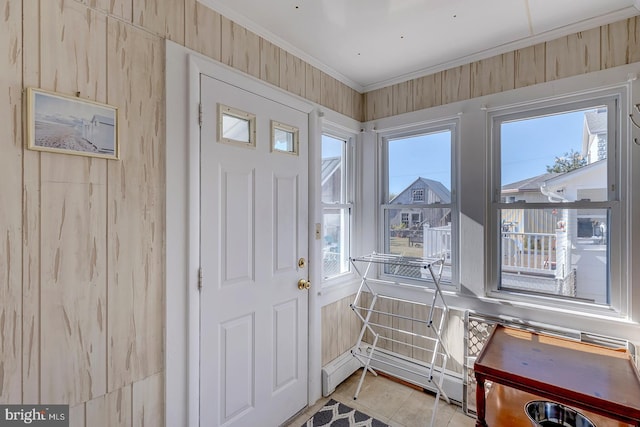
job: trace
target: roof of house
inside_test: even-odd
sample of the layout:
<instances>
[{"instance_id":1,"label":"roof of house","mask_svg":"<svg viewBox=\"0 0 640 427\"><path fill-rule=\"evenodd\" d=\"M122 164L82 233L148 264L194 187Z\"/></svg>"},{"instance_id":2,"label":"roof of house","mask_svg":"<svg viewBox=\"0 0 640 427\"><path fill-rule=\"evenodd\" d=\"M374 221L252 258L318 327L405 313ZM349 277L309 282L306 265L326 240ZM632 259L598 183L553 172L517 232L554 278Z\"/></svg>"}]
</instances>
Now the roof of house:
<instances>
[{"instance_id":1,"label":"roof of house","mask_svg":"<svg viewBox=\"0 0 640 427\"><path fill-rule=\"evenodd\" d=\"M341 162L341 157L327 157L322 159L321 174L321 182L322 186L335 172L335 171L339 169Z\"/></svg>"},{"instance_id":2,"label":"roof of house","mask_svg":"<svg viewBox=\"0 0 640 427\"><path fill-rule=\"evenodd\" d=\"M542 184L548 180L562 174L560 173L546 173L502 186L502 193L514 193L534 191L539 191Z\"/></svg>"},{"instance_id":3,"label":"roof of house","mask_svg":"<svg viewBox=\"0 0 640 427\"><path fill-rule=\"evenodd\" d=\"M441 182L421 177L419 177L409 185L395 197L389 202L392 203L397 199L418 183L422 183L438 196L442 203L451 203L451 193Z\"/></svg>"},{"instance_id":4,"label":"roof of house","mask_svg":"<svg viewBox=\"0 0 640 427\"><path fill-rule=\"evenodd\" d=\"M607 163L606 159L602 159L573 170L560 174L554 174L557 176L553 176L547 179L545 184L548 186L559 185L567 183L575 182L576 179L580 179L580 176L590 172L597 171L605 175L602 176L606 178Z\"/></svg>"},{"instance_id":5,"label":"roof of house","mask_svg":"<svg viewBox=\"0 0 640 427\"><path fill-rule=\"evenodd\" d=\"M600 109L596 111L585 112L585 118L587 129L590 134L599 134L607 132L607 116L606 109Z\"/></svg>"}]
</instances>

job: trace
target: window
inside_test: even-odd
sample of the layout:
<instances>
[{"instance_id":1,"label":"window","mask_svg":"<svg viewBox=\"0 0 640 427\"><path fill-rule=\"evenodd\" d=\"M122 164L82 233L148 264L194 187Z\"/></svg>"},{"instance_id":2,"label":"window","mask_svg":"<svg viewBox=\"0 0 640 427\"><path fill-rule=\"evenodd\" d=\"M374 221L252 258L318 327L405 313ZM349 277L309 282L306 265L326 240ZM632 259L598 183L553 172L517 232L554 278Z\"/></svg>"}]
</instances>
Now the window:
<instances>
[{"instance_id":1,"label":"window","mask_svg":"<svg viewBox=\"0 0 640 427\"><path fill-rule=\"evenodd\" d=\"M450 284L454 282L454 266L457 252L457 219L455 195L455 183L452 164L454 157L455 124L446 124L437 126L417 129L409 133L384 135L382 139L385 167L385 176L383 185L382 220L382 252L407 256L432 258L443 256L445 260L442 281ZM408 279L423 280L432 280L428 273L417 268L406 268L401 271L397 270L384 272Z\"/></svg>"},{"instance_id":2,"label":"window","mask_svg":"<svg viewBox=\"0 0 640 427\"><path fill-rule=\"evenodd\" d=\"M493 156L493 183L492 221L497 225L492 233L494 255L492 281L497 292L536 295L610 306L613 263L611 230L620 227L616 157L620 115L618 95L591 99L578 99L574 102L529 110L491 115Z\"/></svg>"},{"instance_id":3,"label":"window","mask_svg":"<svg viewBox=\"0 0 640 427\"><path fill-rule=\"evenodd\" d=\"M271 121L272 152L281 152L298 155L298 138L299 132L298 128L277 122Z\"/></svg>"},{"instance_id":4,"label":"window","mask_svg":"<svg viewBox=\"0 0 640 427\"><path fill-rule=\"evenodd\" d=\"M218 142L234 144L255 148L256 120L254 114L248 113L222 104L218 104Z\"/></svg>"},{"instance_id":5,"label":"window","mask_svg":"<svg viewBox=\"0 0 640 427\"><path fill-rule=\"evenodd\" d=\"M350 268L351 219L352 211L351 192L350 143L350 138L344 138L327 134L322 134L322 151L321 184L323 219L323 279L330 279L349 272Z\"/></svg>"},{"instance_id":6,"label":"window","mask_svg":"<svg viewBox=\"0 0 640 427\"><path fill-rule=\"evenodd\" d=\"M401 221L402 227L400 228L408 228L409 226L409 213L401 213Z\"/></svg>"}]
</instances>

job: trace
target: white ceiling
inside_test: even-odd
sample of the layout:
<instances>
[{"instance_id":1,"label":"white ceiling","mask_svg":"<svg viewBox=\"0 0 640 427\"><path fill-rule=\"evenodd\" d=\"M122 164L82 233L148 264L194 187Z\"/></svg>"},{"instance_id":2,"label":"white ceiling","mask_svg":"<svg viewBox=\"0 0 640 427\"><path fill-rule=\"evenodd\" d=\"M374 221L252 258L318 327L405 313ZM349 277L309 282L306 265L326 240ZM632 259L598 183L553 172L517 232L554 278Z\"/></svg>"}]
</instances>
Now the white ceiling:
<instances>
[{"instance_id":1,"label":"white ceiling","mask_svg":"<svg viewBox=\"0 0 640 427\"><path fill-rule=\"evenodd\" d=\"M494 55L623 19L639 14L640 0L199 0L223 15L302 59L359 91L364 92Z\"/></svg>"}]
</instances>

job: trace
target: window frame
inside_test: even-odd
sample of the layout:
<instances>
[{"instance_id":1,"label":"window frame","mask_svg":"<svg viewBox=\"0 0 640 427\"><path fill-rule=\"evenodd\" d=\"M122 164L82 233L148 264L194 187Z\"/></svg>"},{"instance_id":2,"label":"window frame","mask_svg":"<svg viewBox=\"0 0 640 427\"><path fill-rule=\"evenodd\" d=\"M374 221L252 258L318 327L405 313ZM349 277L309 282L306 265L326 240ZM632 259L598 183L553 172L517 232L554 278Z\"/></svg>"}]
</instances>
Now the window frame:
<instances>
[{"instance_id":1,"label":"window frame","mask_svg":"<svg viewBox=\"0 0 640 427\"><path fill-rule=\"evenodd\" d=\"M431 121L411 124L390 129L378 133L379 168L378 179L378 212L377 220L378 238L378 251L384 253L386 246L386 211L390 209L397 209L401 207L416 209L441 207L451 208L451 281L443 280L439 283L443 290L456 292L460 291L460 267L459 263L460 255L459 235L460 219L459 204L457 187L459 182L459 164L458 147L460 143L460 116ZM394 140L438 133L447 131L451 132L451 204L432 204L425 202L416 202L412 201L406 205L393 205L389 203L389 185L388 152L389 142ZM379 278L396 282L400 278L403 282L427 287L431 286L433 282L431 278L414 279L385 273L383 268L378 270Z\"/></svg>"},{"instance_id":2,"label":"window frame","mask_svg":"<svg viewBox=\"0 0 640 427\"><path fill-rule=\"evenodd\" d=\"M271 130L270 134L271 144L271 153L279 153L297 156L299 155L299 130L297 127L289 125L273 120L271 120L270 123ZM276 147L276 140L275 135L278 130L287 133L291 134L292 138L292 150L282 150Z\"/></svg>"},{"instance_id":3,"label":"window frame","mask_svg":"<svg viewBox=\"0 0 640 427\"><path fill-rule=\"evenodd\" d=\"M425 201L424 196L424 188L418 188L412 190L412 202L423 202ZM415 197L418 195L419 195L419 197Z\"/></svg>"},{"instance_id":4,"label":"window frame","mask_svg":"<svg viewBox=\"0 0 640 427\"><path fill-rule=\"evenodd\" d=\"M355 193L356 185L355 166L356 134L325 124L322 128L320 138L320 160L322 163L322 137L327 136L338 140L345 141L345 146L343 151L344 159L341 183L344 200L339 203L325 203L322 198L322 184L320 181L320 195L319 200L321 212L321 221L320 228L324 231L325 223L324 225L325 211L330 210L343 209L347 211L349 220L349 230L348 243L345 245L348 252L347 259L351 259L355 243L354 227L355 207ZM351 264L349 262L347 271L338 274L330 277L325 277L324 268L321 268L321 274L322 286L332 286L351 279L354 274Z\"/></svg>"},{"instance_id":5,"label":"window frame","mask_svg":"<svg viewBox=\"0 0 640 427\"><path fill-rule=\"evenodd\" d=\"M628 230L622 215L626 208L622 195L626 193L625 173L621 152L626 152L626 141L628 137L628 125L625 120L628 115L628 86L619 86L606 89L590 91L492 108L487 111L487 135L489 172L486 237L486 293L489 298L533 304L550 308L575 310L586 313L611 316L627 316L629 304L624 302L630 284L622 272L627 268L623 250L625 242L623 237ZM538 209L555 208L578 209L596 208L609 209L610 214L609 245L607 265L609 304L597 304L560 296L508 289L500 289L501 255L500 209ZM607 132L607 201L579 201L563 203L502 202L501 197L501 167L500 124L504 122L591 108L600 105L606 105L608 113Z\"/></svg>"},{"instance_id":6,"label":"window frame","mask_svg":"<svg viewBox=\"0 0 640 427\"><path fill-rule=\"evenodd\" d=\"M220 143L234 145L245 148L256 149L256 136L257 130L256 119L256 115L221 103L217 103L217 142ZM249 141L238 140L230 138L224 136L224 116L232 117L247 122Z\"/></svg>"}]
</instances>

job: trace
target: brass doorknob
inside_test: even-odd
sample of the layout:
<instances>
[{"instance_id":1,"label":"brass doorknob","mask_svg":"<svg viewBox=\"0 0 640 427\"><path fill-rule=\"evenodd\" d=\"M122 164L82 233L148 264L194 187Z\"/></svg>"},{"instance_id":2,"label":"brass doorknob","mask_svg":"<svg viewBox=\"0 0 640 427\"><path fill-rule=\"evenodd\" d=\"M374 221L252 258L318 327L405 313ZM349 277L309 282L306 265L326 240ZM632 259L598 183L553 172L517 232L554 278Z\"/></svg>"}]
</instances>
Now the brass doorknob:
<instances>
[{"instance_id":1,"label":"brass doorknob","mask_svg":"<svg viewBox=\"0 0 640 427\"><path fill-rule=\"evenodd\" d=\"M301 290L309 289L311 284L310 282L304 279L300 279L298 282L298 288Z\"/></svg>"}]
</instances>

